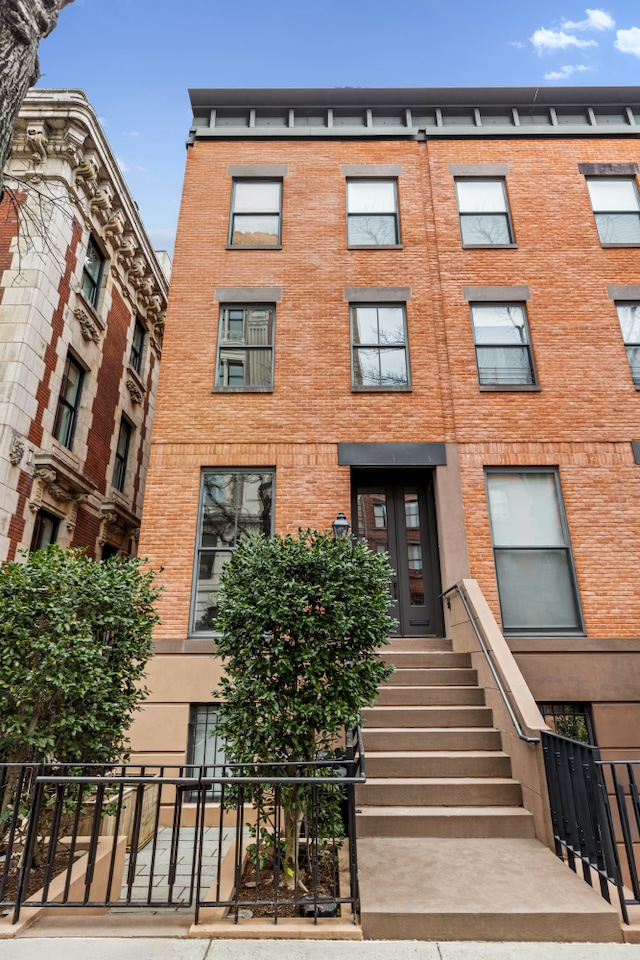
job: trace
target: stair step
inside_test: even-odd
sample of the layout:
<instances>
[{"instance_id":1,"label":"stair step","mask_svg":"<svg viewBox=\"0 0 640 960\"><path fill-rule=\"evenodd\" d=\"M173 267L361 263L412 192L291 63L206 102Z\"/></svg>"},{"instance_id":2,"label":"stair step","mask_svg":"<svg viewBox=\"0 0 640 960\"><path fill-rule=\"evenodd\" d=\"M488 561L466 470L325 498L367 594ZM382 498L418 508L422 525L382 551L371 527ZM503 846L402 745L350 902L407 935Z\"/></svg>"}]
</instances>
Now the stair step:
<instances>
[{"instance_id":1,"label":"stair step","mask_svg":"<svg viewBox=\"0 0 640 960\"><path fill-rule=\"evenodd\" d=\"M368 726L363 729L363 737L367 762L371 751L433 750L501 750L501 737L498 730L482 727L448 727L436 728L414 727L409 728L395 727L376 727Z\"/></svg>"},{"instance_id":2,"label":"stair step","mask_svg":"<svg viewBox=\"0 0 640 960\"><path fill-rule=\"evenodd\" d=\"M366 730L374 728L448 728L476 726L493 728L493 720L490 708L483 706L455 705L433 705L426 706L377 706L363 710L362 715Z\"/></svg>"},{"instance_id":3,"label":"stair step","mask_svg":"<svg viewBox=\"0 0 640 960\"><path fill-rule=\"evenodd\" d=\"M452 651L452 643L451 639L445 638L423 637L391 637L388 645L385 645L380 652L392 649L398 650L439 651L445 652Z\"/></svg>"},{"instance_id":4,"label":"stair step","mask_svg":"<svg viewBox=\"0 0 640 960\"><path fill-rule=\"evenodd\" d=\"M358 845L362 928L365 939L392 940L453 941L622 942L618 911L536 839L508 838L362 837ZM481 947L467 955L481 957Z\"/></svg>"},{"instance_id":5,"label":"stair step","mask_svg":"<svg viewBox=\"0 0 640 960\"><path fill-rule=\"evenodd\" d=\"M358 806L452 806L519 806L522 802L521 785L511 778L499 777L420 777L384 778L367 776L366 782L355 789Z\"/></svg>"},{"instance_id":6,"label":"stair step","mask_svg":"<svg viewBox=\"0 0 640 960\"><path fill-rule=\"evenodd\" d=\"M396 650L392 648L386 648L377 654L387 663L395 665L397 669L406 668L471 668L471 662L469 653L455 653L450 651Z\"/></svg>"},{"instance_id":7,"label":"stair step","mask_svg":"<svg viewBox=\"0 0 640 960\"><path fill-rule=\"evenodd\" d=\"M502 751L483 751L464 750L460 751L431 751L375 752L365 753L367 777L379 778L456 777L498 777L509 778L511 774L510 758Z\"/></svg>"},{"instance_id":8,"label":"stair step","mask_svg":"<svg viewBox=\"0 0 640 960\"><path fill-rule=\"evenodd\" d=\"M386 685L420 686L443 685L449 686L454 685L473 686L477 685L477 674L475 670L467 667L463 668L452 668L448 667L440 668L409 668L399 667L396 663L396 669L386 681Z\"/></svg>"},{"instance_id":9,"label":"stair step","mask_svg":"<svg viewBox=\"0 0 640 960\"><path fill-rule=\"evenodd\" d=\"M392 706L467 705L484 705L484 690L476 686L457 686L437 685L421 687L389 685L380 688L375 702L376 706Z\"/></svg>"},{"instance_id":10,"label":"stair step","mask_svg":"<svg viewBox=\"0 0 640 960\"><path fill-rule=\"evenodd\" d=\"M522 807L487 806L479 807L445 807L441 806L423 807L400 806L384 807L362 807L357 814L357 838L369 837L534 837L534 821L532 815Z\"/></svg>"}]
</instances>

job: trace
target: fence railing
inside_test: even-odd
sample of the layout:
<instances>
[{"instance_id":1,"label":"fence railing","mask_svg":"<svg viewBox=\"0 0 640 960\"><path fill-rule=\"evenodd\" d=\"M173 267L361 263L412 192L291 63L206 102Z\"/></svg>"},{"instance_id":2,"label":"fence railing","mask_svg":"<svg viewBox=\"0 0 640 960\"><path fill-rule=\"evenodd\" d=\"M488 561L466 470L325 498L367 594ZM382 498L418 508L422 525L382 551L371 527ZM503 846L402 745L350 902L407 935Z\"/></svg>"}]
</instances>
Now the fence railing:
<instances>
[{"instance_id":1,"label":"fence railing","mask_svg":"<svg viewBox=\"0 0 640 960\"><path fill-rule=\"evenodd\" d=\"M577 873L577 861L581 864L584 879L591 885L597 876L602 896L610 902L612 885L616 889L624 922L629 923L627 906L640 903L638 880L637 858L640 850L640 804L634 771L640 762L603 761L597 748L547 732L541 732L556 853Z\"/></svg>"},{"instance_id":2,"label":"fence railing","mask_svg":"<svg viewBox=\"0 0 640 960\"><path fill-rule=\"evenodd\" d=\"M12 911L12 922L17 922L23 909L77 907L117 909L193 908L196 920L269 915L275 921L289 915L319 917L338 914L358 918L357 856L355 830L355 785L364 780L364 758L358 729L339 756L302 763L200 766L0 764L0 909ZM213 787L220 801L211 801Z\"/></svg>"}]
</instances>

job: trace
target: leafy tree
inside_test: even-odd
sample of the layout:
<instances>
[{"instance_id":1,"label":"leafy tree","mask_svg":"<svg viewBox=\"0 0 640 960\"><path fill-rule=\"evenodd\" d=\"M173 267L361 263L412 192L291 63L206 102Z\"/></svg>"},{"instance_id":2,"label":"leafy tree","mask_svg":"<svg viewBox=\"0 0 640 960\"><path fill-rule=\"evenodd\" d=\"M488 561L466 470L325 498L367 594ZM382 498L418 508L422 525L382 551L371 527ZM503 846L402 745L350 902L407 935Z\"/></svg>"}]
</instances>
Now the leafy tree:
<instances>
[{"instance_id":1,"label":"leafy tree","mask_svg":"<svg viewBox=\"0 0 640 960\"><path fill-rule=\"evenodd\" d=\"M226 673L218 692L223 701L220 709L218 731L224 739L227 760L245 763L295 761L304 764L330 755L344 729L357 722L361 709L374 701L378 687L391 671L375 651L387 641L394 622L388 615L390 568L387 555L371 553L366 544L334 539L330 534L300 529L298 538L260 535L242 539L221 576L217 629L221 631L216 650L223 659ZM281 792L286 822L285 874L292 887L300 830L310 792L293 785ZM264 799L254 793L254 803Z\"/></svg>"},{"instance_id":2,"label":"leafy tree","mask_svg":"<svg viewBox=\"0 0 640 960\"><path fill-rule=\"evenodd\" d=\"M134 711L147 694L140 681L152 650L151 633L158 618L153 606L159 592L153 572L141 570L142 561L113 558L105 562L92 561L80 550L64 550L54 547L29 554L26 563L12 562L0 566L0 759L12 762L39 761L48 763L86 761L107 763L121 759L127 750L127 733Z\"/></svg>"},{"instance_id":3,"label":"leafy tree","mask_svg":"<svg viewBox=\"0 0 640 960\"><path fill-rule=\"evenodd\" d=\"M56 25L59 11L74 0L3 0L0 4L0 200L2 196L2 172L10 151L14 125L21 104L30 86L34 85L39 78L38 46L41 39L49 35Z\"/></svg>"}]
</instances>

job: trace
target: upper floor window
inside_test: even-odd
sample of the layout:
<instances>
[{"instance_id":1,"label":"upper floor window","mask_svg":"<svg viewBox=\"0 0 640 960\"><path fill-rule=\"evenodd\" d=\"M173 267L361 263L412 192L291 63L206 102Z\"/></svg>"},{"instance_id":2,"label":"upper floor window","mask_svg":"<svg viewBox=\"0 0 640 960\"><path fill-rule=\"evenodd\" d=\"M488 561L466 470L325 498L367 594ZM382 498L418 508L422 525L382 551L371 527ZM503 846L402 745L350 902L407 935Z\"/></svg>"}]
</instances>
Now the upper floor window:
<instances>
[{"instance_id":1,"label":"upper floor window","mask_svg":"<svg viewBox=\"0 0 640 960\"><path fill-rule=\"evenodd\" d=\"M90 235L83 267L82 284L82 291L90 303L95 307L97 306L104 262L104 258L94 240Z\"/></svg>"},{"instance_id":2,"label":"upper floor window","mask_svg":"<svg viewBox=\"0 0 640 960\"><path fill-rule=\"evenodd\" d=\"M493 304L472 304L471 309L479 381L480 385L498 385L505 386L535 384L536 380L525 307L521 304L495 303Z\"/></svg>"},{"instance_id":3,"label":"upper floor window","mask_svg":"<svg viewBox=\"0 0 640 960\"><path fill-rule=\"evenodd\" d=\"M145 336L145 329L139 318L136 318L134 328L130 357L130 366L139 374L141 373Z\"/></svg>"},{"instance_id":4,"label":"upper floor window","mask_svg":"<svg viewBox=\"0 0 640 960\"><path fill-rule=\"evenodd\" d=\"M233 188L229 242L229 246L250 247L272 247L281 245L281 216L282 180L259 180L239 179L234 181Z\"/></svg>"},{"instance_id":5,"label":"upper floor window","mask_svg":"<svg viewBox=\"0 0 640 960\"><path fill-rule=\"evenodd\" d=\"M583 627L568 533L557 470L550 469L491 469L486 471L487 492L503 631L522 634L582 632Z\"/></svg>"},{"instance_id":6,"label":"upper floor window","mask_svg":"<svg viewBox=\"0 0 640 960\"><path fill-rule=\"evenodd\" d=\"M357 388L378 388L382 389L409 388L410 382L405 307L399 304L364 304L351 306L352 366L352 387Z\"/></svg>"},{"instance_id":7,"label":"upper floor window","mask_svg":"<svg viewBox=\"0 0 640 960\"><path fill-rule=\"evenodd\" d=\"M635 177L616 177L608 176L601 178L587 178L587 184L601 245L640 245L640 207Z\"/></svg>"},{"instance_id":8,"label":"upper floor window","mask_svg":"<svg viewBox=\"0 0 640 960\"><path fill-rule=\"evenodd\" d=\"M273 514L272 509L274 473L268 470L257 472L246 470L221 471L207 468L202 473L202 488L198 529L192 609L193 632L213 632L217 608L217 596L222 568L230 558L237 543L244 536L261 533L271 535L273 531Z\"/></svg>"},{"instance_id":9,"label":"upper floor window","mask_svg":"<svg viewBox=\"0 0 640 960\"><path fill-rule=\"evenodd\" d=\"M505 183L504 179L478 178L480 179L456 179L456 187L461 228L462 244L472 246L512 245L515 241L510 217Z\"/></svg>"},{"instance_id":10,"label":"upper floor window","mask_svg":"<svg viewBox=\"0 0 640 960\"><path fill-rule=\"evenodd\" d=\"M128 421L123 417L120 423L114 466L113 485L118 491L122 492L125 487L127 469L132 428Z\"/></svg>"},{"instance_id":11,"label":"upper floor window","mask_svg":"<svg viewBox=\"0 0 640 960\"><path fill-rule=\"evenodd\" d=\"M56 542L58 534L59 519L53 515L43 510L37 511L30 551L49 548L48 547Z\"/></svg>"},{"instance_id":12,"label":"upper floor window","mask_svg":"<svg viewBox=\"0 0 640 960\"><path fill-rule=\"evenodd\" d=\"M84 373L82 369L72 356L68 355L66 360L53 429L53 434L56 439L71 450L79 410Z\"/></svg>"},{"instance_id":13,"label":"upper floor window","mask_svg":"<svg viewBox=\"0 0 640 960\"><path fill-rule=\"evenodd\" d=\"M617 311L630 369L634 384L640 385L640 303L625 303L616 303Z\"/></svg>"},{"instance_id":14,"label":"upper floor window","mask_svg":"<svg viewBox=\"0 0 640 960\"><path fill-rule=\"evenodd\" d=\"M216 386L242 389L269 388L273 387L273 355L275 312L274 306L239 306L222 307L220 317Z\"/></svg>"},{"instance_id":15,"label":"upper floor window","mask_svg":"<svg viewBox=\"0 0 640 960\"><path fill-rule=\"evenodd\" d=\"M396 246L400 243L397 191L397 181L393 179L353 179L347 181L347 220L348 246L356 247Z\"/></svg>"}]
</instances>

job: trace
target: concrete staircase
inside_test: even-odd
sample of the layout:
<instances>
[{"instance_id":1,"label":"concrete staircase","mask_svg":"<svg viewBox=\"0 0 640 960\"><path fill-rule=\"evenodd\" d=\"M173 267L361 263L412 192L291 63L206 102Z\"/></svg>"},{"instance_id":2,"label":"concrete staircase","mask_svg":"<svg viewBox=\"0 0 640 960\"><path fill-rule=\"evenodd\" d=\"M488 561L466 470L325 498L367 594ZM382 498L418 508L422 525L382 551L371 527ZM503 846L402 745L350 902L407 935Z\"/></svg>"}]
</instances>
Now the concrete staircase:
<instances>
[{"instance_id":1,"label":"concrete staircase","mask_svg":"<svg viewBox=\"0 0 640 960\"><path fill-rule=\"evenodd\" d=\"M467 654L454 653L448 639L397 639L380 654L397 669L380 691L375 706L365 712L364 740L367 782L357 790L357 831L363 933L366 939L591 941L595 942L622 941L618 914L535 838L533 817L523 808L520 784L512 778L509 758L501 749L501 735L492 725L492 715Z\"/></svg>"}]
</instances>

